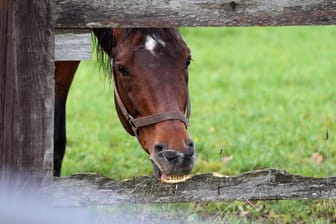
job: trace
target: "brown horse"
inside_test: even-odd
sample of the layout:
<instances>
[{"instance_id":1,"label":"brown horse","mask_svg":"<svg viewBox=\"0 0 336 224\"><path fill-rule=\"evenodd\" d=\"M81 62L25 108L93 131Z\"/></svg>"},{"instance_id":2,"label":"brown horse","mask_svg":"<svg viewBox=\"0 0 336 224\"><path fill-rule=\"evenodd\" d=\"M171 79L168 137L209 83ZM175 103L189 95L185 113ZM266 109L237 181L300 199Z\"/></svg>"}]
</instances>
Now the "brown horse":
<instances>
[{"instance_id":1,"label":"brown horse","mask_svg":"<svg viewBox=\"0 0 336 224\"><path fill-rule=\"evenodd\" d=\"M153 165L155 176L164 180L179 180L191 171L195 160L195 146L187 132L187 128L190 112L190 106L188 88L188 68L191 59L190 50L176 29L145 29L98 29L94 30L99 48L108 55L108 62L112 64L109 71L114 81L114 94L116 108L120 121L127 132L131 135L136 136L143 149L149 154ZM59 177L66 144L65 111L66 98L79 61L70 62L56 62L55 78L56 84L55 112L54 161L54 175Z\"/></svg>"}]
</instances>

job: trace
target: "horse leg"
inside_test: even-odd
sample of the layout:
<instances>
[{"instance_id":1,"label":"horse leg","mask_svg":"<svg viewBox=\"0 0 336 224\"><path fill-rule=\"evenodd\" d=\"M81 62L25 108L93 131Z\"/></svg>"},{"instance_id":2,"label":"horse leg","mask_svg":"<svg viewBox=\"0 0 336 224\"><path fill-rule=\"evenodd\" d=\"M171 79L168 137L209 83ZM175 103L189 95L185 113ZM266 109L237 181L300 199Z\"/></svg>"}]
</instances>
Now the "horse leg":
<instances>
[{"instance_id":1,"label":"horse leg","mask_svg":"<svg viewBox=\"0 0 336 224\"><path fill-rule=\"evenodd\" d=\"M69 88L70 88L72 81L80 61L56 61L55 64L55 96L54 119L54 176L60 176L62 164L62 161L64 156L66 144L66 102Z\"/></svg>"}]
</instances>

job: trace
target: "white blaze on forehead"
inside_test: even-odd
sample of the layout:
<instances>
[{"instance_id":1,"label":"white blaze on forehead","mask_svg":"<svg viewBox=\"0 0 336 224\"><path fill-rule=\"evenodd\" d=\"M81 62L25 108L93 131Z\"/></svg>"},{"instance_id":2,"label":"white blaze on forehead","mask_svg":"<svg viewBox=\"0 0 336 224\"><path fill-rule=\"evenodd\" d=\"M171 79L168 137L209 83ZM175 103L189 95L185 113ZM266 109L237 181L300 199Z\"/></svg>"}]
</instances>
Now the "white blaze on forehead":
<instances>
[{"instance_id":1,"label":"white blaze on forehead","mask_svg":"<svg viewBox=\"0 0 336 224\"><path fill-rule=\"evenodd\" d=\"M146 36L145 49L146 49L152 53L154 56L155 54L154 50L157 44L157 42L150 36Z\"/></svg>"},{"instance_id":2,"label":"white blaze on forehead","mask_svg":"<svg viewBox=\"0 0 336 224\"><path fill-rule=\"evenodd\" d=\"M156 45L157 47L158 41L161 45L165 46L165 42L161 40L158 39L157 41L150 36L148 36L150 35L146 36L145 49L147 49L149 51L155 56L155 50L154 52Z\"/></svg>"}]
</instances>

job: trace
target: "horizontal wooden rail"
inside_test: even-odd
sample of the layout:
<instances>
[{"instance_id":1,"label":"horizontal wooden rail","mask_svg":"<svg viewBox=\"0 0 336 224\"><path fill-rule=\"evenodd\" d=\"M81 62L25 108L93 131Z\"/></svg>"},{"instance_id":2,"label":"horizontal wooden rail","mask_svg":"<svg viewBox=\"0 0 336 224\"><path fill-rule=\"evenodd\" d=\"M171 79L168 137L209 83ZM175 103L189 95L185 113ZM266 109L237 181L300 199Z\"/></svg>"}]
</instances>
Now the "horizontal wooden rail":
<instances>
[{"instance_id":1,"label":"horizontal wooden rail","mask_svg":"<svg viewBox=\"0 0 336 224\"><path fill-rule=\"evenodd\" d=\"M135 177L129 180L112 180L98 174L77 174L70 177L55 178L52 189L54 206L86 206L103 205L123 203L160 203L214 201L253 200L299 199L319 199L332 198L336 197L336 177L324 178L320 178L306 177L290 174L284 171L273 169L260 170L244 173L238 176L226 177L210 174L205 174L195 175L190 179L184 182L177 184L168 184L162 183L153 177Z\"/></svg>"},{"instance_id":2,"label":"horizontal wooden rail","mask_svg":"<svg viewBox=\"0 0 336 224\"><path fill-rule=\"evenodd\" d=\"M61 30L56 28L55 41L55 61L62 61L85 60L91 60L91 53L92 49L91 40L91 30L80 30L71 29L69 30L65 29Z\"/></svg>"},{"instance_id":3,"label":"horizontal wooden rail","mask_svg":"<svg viewBox=\"0 0 336 224\"><path fill-rule=\"evenodd\" d=\"M212 1L204 0L99 0L56 0L56 28L82 28L105 27L165 27L188 26L250 26L259 25L263 26L284 25L321 25L336 24L336 0L279 0L275 1L265 0L216 0Z\"/></svg>"},{"instance_id":4,"label":"horizontal wooden rail","mask_svg":"<svg viewBox=\"0 0 336 224\"><path fill-rule=\"evenodd\" d=\"M55 40L55 61L72 61L91 60L91 52L92 48L91 41L91 30L62 30L56 29Z\"/></svg>"}]
</instances>

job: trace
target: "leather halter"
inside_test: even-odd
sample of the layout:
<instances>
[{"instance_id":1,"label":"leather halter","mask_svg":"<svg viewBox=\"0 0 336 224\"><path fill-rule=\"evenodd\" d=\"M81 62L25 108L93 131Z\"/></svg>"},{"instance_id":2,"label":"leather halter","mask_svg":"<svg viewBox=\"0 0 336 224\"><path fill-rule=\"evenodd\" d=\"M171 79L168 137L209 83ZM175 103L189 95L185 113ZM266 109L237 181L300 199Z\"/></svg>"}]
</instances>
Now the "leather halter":
<instances>
[{"instance_id":1,"label":"leather halter","mask_svg":"<svg viewBox=\"0 0 336 224\"><path fill-rule=\"evenodd\" d=\"M179 120L183 122L185 125L187 129L189 121L189 120L191 112L190 100L189 93L188 95L187 102L185 108L185 114L179 111L171 111L144 116L138 118L134 118L127 110L124 104L121 99L117 88L115 75L115 71L114 64L113 65L113 73L114 91L116 102L118 105L124 117L128 122L131 127L134 134L138 139L138 132L139 128L156 124L157 123L168 120Z\"/></svg>"}]
</instances>

